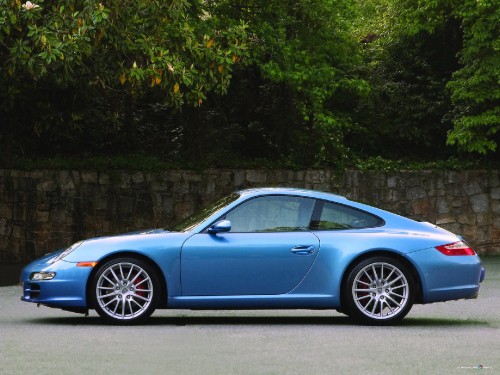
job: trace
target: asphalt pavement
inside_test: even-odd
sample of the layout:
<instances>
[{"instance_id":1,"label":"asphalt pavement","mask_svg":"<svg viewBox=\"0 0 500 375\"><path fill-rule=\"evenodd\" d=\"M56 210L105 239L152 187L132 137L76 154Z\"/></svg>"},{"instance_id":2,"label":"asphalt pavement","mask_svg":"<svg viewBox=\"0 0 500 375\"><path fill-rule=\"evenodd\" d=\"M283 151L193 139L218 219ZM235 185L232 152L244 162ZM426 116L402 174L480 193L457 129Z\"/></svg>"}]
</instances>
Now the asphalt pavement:
<instances>
[{"instance_id":1,"label":"asphalt pavement","mask_svg":"<svg viewBox=\"0 0 500 375\"><path fill-rule=\"evenodd\" d=\"M142 326L122 327L104 325L93 310L88 317L19 301L22 289L18 286L0 287L0 374L228 374L472 374L480 370L487 374L500 374L500 257L484 258L486 277L478 299L415 306L399 326L389 327L370 327L353 325L348 318L334 311L289 310L241 311L213 311L161 310L156 312L148 323Z\"/></svg>"}]
</instances>

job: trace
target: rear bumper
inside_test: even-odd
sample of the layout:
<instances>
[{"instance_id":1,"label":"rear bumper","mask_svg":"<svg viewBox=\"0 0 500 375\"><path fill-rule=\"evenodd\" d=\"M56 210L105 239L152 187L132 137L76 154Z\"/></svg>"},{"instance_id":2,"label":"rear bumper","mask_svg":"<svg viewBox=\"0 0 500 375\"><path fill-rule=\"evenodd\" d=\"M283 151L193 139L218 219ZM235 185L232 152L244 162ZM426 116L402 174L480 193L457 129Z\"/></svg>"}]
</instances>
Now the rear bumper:
<instances>
[{"instance_id":1,"label":"rear bumper","mask_svg":"<svg viewBox=\"0 0 500 375\"><path fill-rule=\"evenodd\" d=\"M446 256L433 248L406 254L419 273L422 285L422 303L428 303L451 300L477 298L480 288L480 283L484 280L485 272L480 260L478 256Z\"/></svg>"},{"instance_id":2,"label":"rear bumper","mask_svg":"<svg viewBox=\"0 0 500 375\"><path fill-rule=\"evenodd\" d=\"M481 271L480 278L479 282L481 283L484 280L485 276L485 271L484 267L481 267Z\"/></svg>"}]
</instances>

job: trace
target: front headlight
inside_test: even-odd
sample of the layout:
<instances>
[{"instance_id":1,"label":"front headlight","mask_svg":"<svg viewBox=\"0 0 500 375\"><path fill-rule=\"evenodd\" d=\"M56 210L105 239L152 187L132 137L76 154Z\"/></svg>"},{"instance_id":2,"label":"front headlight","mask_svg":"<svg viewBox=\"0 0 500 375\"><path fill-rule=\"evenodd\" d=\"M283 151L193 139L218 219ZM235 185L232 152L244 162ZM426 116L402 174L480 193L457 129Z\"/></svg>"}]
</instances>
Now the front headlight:
<instances>
[{"instance_id":1,"label":"front headlight","mask_svg":"<svg viewBox=\"0 0 500 375\"><path fill-rule=\"evenodd\" d=\"M41 280L50 280L54 278L56 274L55 272L34 272L30 275L29 279L38 281Z\"/></svg>"},{"instance_id":2,"label":"front headlight","mask_svg":"<svg viewBox=\"0 0 500 375\"><path fill-rule=\"evenodd\" d=\"M51 264L56 262L62 259L68 255L81 245L83 241L80 241L72 245L56 257L52 259L49 263Z\"/></svg>"}]
</instances>

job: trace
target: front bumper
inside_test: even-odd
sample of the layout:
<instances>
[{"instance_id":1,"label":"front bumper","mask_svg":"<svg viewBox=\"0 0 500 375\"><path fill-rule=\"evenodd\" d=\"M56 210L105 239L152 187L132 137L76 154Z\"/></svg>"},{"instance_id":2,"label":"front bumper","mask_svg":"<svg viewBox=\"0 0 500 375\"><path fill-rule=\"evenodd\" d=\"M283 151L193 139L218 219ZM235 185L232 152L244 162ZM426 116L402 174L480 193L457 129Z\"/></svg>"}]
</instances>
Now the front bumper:
<instances>
[{"instance_id":1,"label":"front bumper","mask_svg":"<svg viewBox=\"0 0 500 375\"><path fill-rule=\"evenodd\" d=\"M87 281L92 270L92 267L77 267L77 263L72 263L60 260L52 264L48 262L52 257L44 257L30 264L23 269L21 273L21 281L23 289L22 301L46 305L52 307L87 307L86 292ZM56 274L52 280L30 280L30 275L35 272L55 272Z\"/></svg>"}]
</instances>

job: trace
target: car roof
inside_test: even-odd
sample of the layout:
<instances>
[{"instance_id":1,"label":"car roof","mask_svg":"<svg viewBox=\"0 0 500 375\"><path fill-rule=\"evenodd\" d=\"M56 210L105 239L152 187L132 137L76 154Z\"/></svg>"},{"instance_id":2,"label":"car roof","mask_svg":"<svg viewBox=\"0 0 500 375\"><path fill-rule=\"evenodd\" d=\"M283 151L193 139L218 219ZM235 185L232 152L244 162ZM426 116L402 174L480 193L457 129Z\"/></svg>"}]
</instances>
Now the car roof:
<instances>
[{"instance_id":1,"label":"car roof","mask_svg":"<svg viewBox=\"0 0 500 375\"><path fill-rule=\"evenodd\" d=\"M402 228L406 230L410 229L429 232L430 230L428 226L425 226L413 220L376 207L354 201L342 196L331 193L313 190L299 188L281 187L265 187L261 188L253 188L237 191L240 196L238 200L231 204L236 205L243 200L254 197L265 195L284 195L310 197L316 199L321 199L346 205L369 213L375 215L384 220L386 228Z\"/></svg>"},{"instance_id":2,"label":"car roof","mask_svg":"<svg viewBox=\"0 0 500 375\"><path fill-rule=\"evenodd\" d=\"M241 197L255 196L262 195L286 195L303 196L323 199L332 200L348 200L346 197L339 195L331 193L314 190L305 189L301 188L281 187L261 187L257 188L251 188L238 191Z\"/></svg>"}]
</instances>

